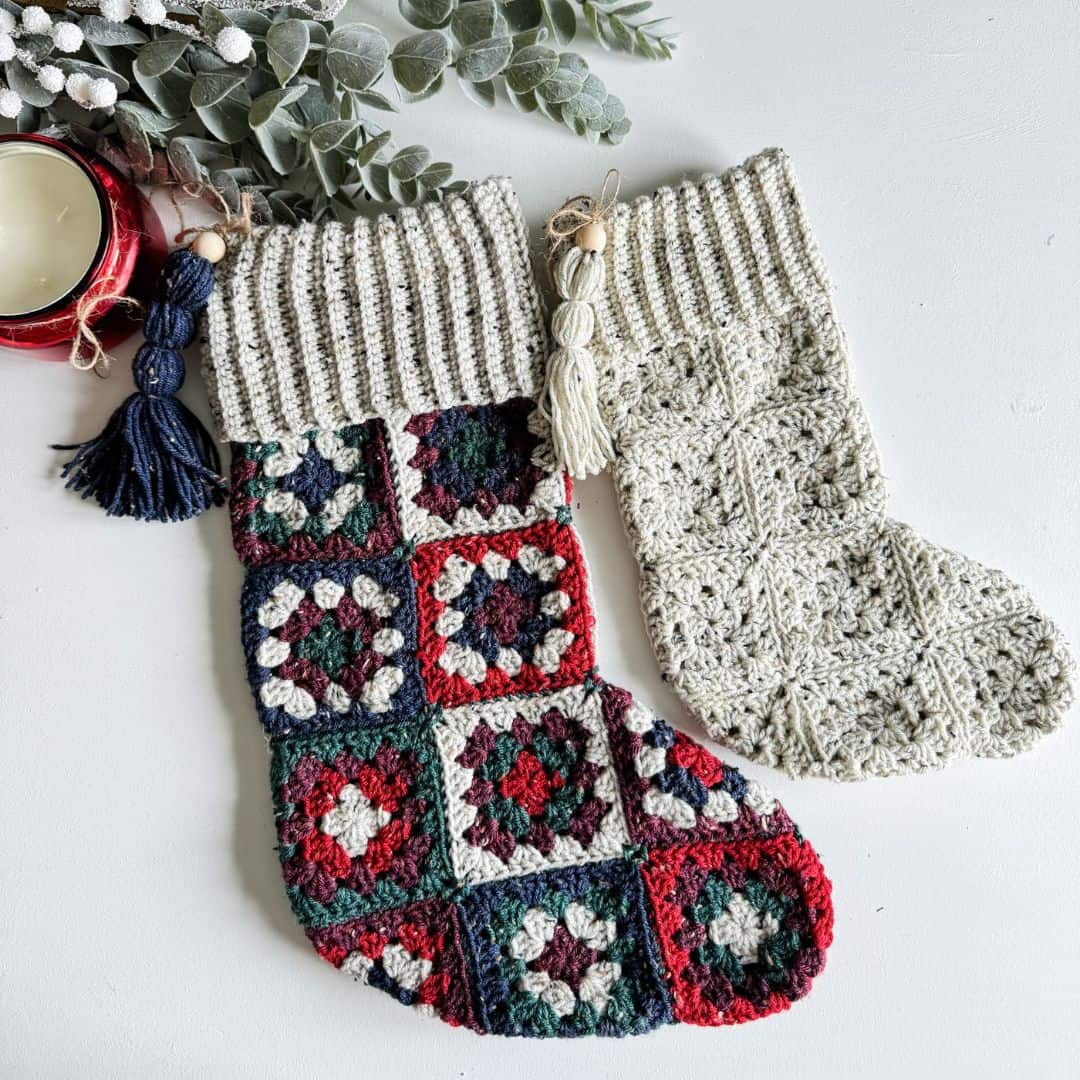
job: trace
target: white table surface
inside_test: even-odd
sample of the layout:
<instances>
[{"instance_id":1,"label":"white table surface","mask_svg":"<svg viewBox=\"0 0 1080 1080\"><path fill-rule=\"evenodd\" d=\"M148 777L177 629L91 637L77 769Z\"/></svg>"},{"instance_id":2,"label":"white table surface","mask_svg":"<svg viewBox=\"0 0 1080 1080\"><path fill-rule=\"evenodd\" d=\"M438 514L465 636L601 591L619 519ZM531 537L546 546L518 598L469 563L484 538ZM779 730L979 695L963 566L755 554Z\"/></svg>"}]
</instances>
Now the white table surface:
<instances>
[{"instance_id":1,"label":"white table surface","mask_svg":"<svg viewBox=\"0 0 1080 1080\"><path fill-rule=\"evenodd\" d=\"M91 435L130 386L123 362L108 385L22 354L0 356L0 714L4 729L0 759L0 1075L15 1077L260 1077L481 1078L1069 1076L1080 1056L1079 717L1035 752L1009 762L960 764L939 775L845 786L793 781L751 764L745 772L770 784L820 851L835 884L836 941L811 996L784 1015L735 1029L669 1028L636 1040L533 1043L472 1036L417 1017L377 992L355 986L314 956L288 910L274 849L264 744L243 675L237 604L241 576L221 510L181 527L115 522L60 489L48 443ZM939 542L1006 569L1029 586L1074 641L1080 639L1080 318L1080 143L1077 138L1079 20L1073 2L703 3L659 0L684 32L676 61L651 67L584 47L596 70L625 98L636 128L620 150L596 149L505 105L485 116L453 88L395 118L400 142L425 141L467 176L511 172L534 227L565 195L594 187L611 164L624 171L626 194L732 164L771 143L791 152L832 273L891 488L891 511ZM690 732L695 726L659 680L637 609L635 573L606 476L578 486L578 518L595 576L602 671ZM391 2L353 4L353 13L400 27ZM205 415L205 395L195 374L183 396Z\"/></svg>"}]
</instances>

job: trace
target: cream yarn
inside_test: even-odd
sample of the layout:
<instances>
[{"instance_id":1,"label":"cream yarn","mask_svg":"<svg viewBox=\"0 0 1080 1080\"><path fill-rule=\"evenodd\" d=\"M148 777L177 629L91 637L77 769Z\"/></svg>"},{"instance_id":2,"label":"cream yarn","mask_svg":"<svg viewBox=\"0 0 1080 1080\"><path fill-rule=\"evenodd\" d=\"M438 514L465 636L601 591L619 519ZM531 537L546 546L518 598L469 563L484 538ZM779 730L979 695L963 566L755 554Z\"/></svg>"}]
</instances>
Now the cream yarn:
<instances>
[{"instance_id":1,"label":"cream yarn","mask_svg":"<svg viewBox=\"0 0 1080 1080\"><path fill-rule=\"evenodd\" d=\"M737 169L615 208L609 217L606 288L593 304L601 410L614 439L614 472L624 520L639 562L643 611L663 674L712 736L750 758L798 774L849 780L922 771L962 756L1005 757L1027 749L1060 724L1073 698L1074 665L1060 634L1025 591L998 572L926 542L913 530L884 516L885 489L872 437L851 383L847 345L834 313L830 285L786 154L767 150Z\"/></svg>"},{"instance_id":2,"label":"cream yarn","mask_svg":"<svg viewBox=\"0 0 1080 1080\"><path fill-rule=\"evenodd\" d=\"M600 296L606 283L606 271L602 252L569 245L557 259L553 273L554 286L561 302L552 315L550 333L557 346L549 357L546 384L540 400L540 410L550 427L557 458L576 479L602 471L611 459L613 452L610 436L599 411L596 368L590 346L596 325L592 305Z\"/></svg>"}]
</instances>

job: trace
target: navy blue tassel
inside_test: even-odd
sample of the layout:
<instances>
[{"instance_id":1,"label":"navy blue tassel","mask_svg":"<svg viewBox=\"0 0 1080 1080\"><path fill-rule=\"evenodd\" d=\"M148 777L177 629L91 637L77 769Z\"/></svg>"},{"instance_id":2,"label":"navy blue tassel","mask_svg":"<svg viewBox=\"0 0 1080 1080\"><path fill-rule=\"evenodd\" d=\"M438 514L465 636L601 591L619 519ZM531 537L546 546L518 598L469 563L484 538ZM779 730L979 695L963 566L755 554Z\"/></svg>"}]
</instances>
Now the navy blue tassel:
<instances>
[{"instance_id":1,"label":"navy blue tassel","mask_svg":"<svg viewBox=\"0 0 1080 1080\"><path fill-rule=\"evenodd\" d=\"M184 382L185 368L181 351L195 339L198 317L206 306L214 285L214 266L185 247L170 253L162 269L160 294L150 305L144 321L144 341L133 361L133 378L138 389L117 408L101 436L81 444L53 448L77 451L63 469L66 486L99 503L109 515L159 521L183 521L223 502L226 492L217 445L195 415L175 397Z\"/></svg>"}]
</instances>

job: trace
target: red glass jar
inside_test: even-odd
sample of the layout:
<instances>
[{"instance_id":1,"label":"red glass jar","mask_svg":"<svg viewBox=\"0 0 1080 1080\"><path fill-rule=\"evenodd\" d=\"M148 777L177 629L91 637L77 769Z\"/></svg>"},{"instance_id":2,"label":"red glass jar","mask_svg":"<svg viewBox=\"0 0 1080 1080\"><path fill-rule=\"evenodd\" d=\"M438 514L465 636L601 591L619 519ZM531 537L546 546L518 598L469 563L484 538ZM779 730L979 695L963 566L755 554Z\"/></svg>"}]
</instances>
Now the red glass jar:
<instances>
[{"instance_id":1,"label":"red glass jar","mask_svg":"<svg viewBox=\"0 0 1080 1080\"><path fill-rule=\"evenodd\" d=\"M41 354L48 359L64 359L67 353L56 348L72 341L76 332L78 304L83 297L121 295L140 300L149 298L167 250L164 232L156 214L136 186L99 156L56 140L33 134L0 135L0 149L7 143L22 142L44 146L74 163L88 178L98 199L101 226L98 246L85 272L75 285L58 298L33 310L0 315L0 346L54 351ZM112 347L134 332L138 324L125 305L104 301L93 310L90 322L106 349ZM0 192L9 204L18 197L16 192Z\"/></svg>"}]
</instances>

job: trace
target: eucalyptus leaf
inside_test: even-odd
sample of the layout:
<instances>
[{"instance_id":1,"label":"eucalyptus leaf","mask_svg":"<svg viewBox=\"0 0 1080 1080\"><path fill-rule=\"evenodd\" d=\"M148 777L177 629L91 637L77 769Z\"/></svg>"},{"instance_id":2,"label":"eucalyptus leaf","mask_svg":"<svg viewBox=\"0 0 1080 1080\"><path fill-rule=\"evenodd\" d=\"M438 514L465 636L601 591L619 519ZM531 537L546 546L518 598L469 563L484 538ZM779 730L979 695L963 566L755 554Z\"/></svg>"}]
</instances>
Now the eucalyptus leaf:
<instances>
[{"instance_id":1,"label":"eucalyptus leaf","mask_svg":"<svg viewBox=\"0 0 1080 1080\"><path fill-rule=\"evenodd\" d=\"M390 54L390 61L395 79L404 90L411 94L422 94L438 80L449 60L449 45L441 33L428 31L402 39Z\"/></svg>"},{"instance_id":2,"label":"eucalyptus leaf","mask_svg":"<svg viewBox=\"0 0 1080 1080\"><path fill-rule=\"evenodd\" d=\"M287 19L271 26L266 35L266 47L268 60L276 75L281 86L285 86L299 71L307 55L310 41L309 30L304 21L297 19Z\"/></svg>"},{"instance_id":3,"label":"eucalyptus leaf","mask_svg":"<svg viewBox=\"0 0 1080 1080\"><path fill-rule=\"evenodd\" d=\"M135 61L135 72L148 77L160 77L172 69L181 58L191 42L190 38L180 35L158 38L141 48Z\"/></svg>"},{"instance_id":4,"label":"eucalyptus leaf","mask_svg":"<svg viewBox=\"0 0 1080 1080\"><path fill-rule=\"evenodd\" d=\"M396 153L389 163L389 170L391 176L401 181L411 180L424 170L431 161L431 153L426 147L419 145L414 145L405 148Z\"/></svg>"},{"instance_id":5,"label":"eucalyptus leaf","mask_svg":"<svg viewBox=\"0 0 1080 1080\"><path fill-rule=\"evenodd\" d=\"M167 116L177 118L186 116L190 110L190 90L193 80L174 69L161 76L152 77L141 74L136 66L133 72L135 82L146 96L148 100Z\"/></svg>"},{"instance_id":6,"label":"eucalyptus leaf","mask_svg":"<svg viewBox=\"0 0 1080 1080\"><path fill-rule=\"evenodd\" d=\"M324 152L312 148L311 155L311 160L324 191L329 195L335 194L345 180L347 173L347 165L343 154L337 149Z\"/></svg>"},{"instance_id":7,"label":"eucalyptus leaf","mask_svg":"<svg viewBox=\"0 0 1080 1080\"><path fill-rule=\"evenodd\" d=\"M236 178L226 170L218 170L210 175L210 182L223 199L230 212L234 214L239 213L241 207L240 188Z\"/></svg>"},{"instance_id":8,"label":"eucalyptus leaf","mask_svg":"<svg viewBox=\"0 0 1080 1080\"><path fill-rule=\"evenodd\" d=\"M231 74L205 73L196 74L191 91L191 105L196 108L205 108L215 105L246 81L246 74Z\"/></svg>"},{"instance_id":9,"label":"eucalyptus leaf","mask_svg":"<svg viewBox=\"0 0 1080 1080\"><path fill-rule=\"evenodd\" d=\"M4 72L8 86L18 94L26 104L34 108L45 108L53 104L56 95L44 89L37 81L36 75L24 66L20 60L14 59L4 64Z\"/></svg>"},{"instance_id":10,"label":"eucalyptus leaf","mask_svg":"<svg viewBox=\"0 0 1080 1080\"><path fill-rule=\"evenodd\" d=\"M205 34L212 40L221 30L230 25L240 25L233 22L231 17L232 13L227 14L213 5L204 3L201 7L200 25Z\"/></svg>"},{"instance_id":11,"label":"eucalyptus leaf","mask_svg":"<svg viewBox=\"0 0 1080 1080\"><path fill-rule=\"evenodd\" d=\"M314 128L311 133L311 144L313 148L325 152L336 148L346 141L354 138L361 126L358 121L334 121L322 124Z\"/></svg>"},{"instance_id":12,"label":"eucalyptus leaf","mask_svg":"<svg viewBox=\"0 0 1080 1080\"><path fill-rule=\"evenodd\" d=\"M472 83L465 80L459 80L459 85L468 99L485 108L494 108L496 101L496 92L494 82L484 82Z\"/></svg>"},{"instance_id":13,"label":"eucalyptus leaf","mask_svg":"<svg viewBox=\"0 0 1080 1080\"><path fill-rule=\"evenodd\" d=\"M388 41L378 30L369 25L360 23L336 29L330 36L324 57L324 61L329 72L338 83L349 90L366 90L379 78L383 71L390 53ZM441 35L435 34L441 41Z\"/></svg>"},{"instance_id":14,"label":"eucalyptus leaf","mask_svg":"<svg viewBox=\"0 0 1080 1080\"><path fill-rule=\"evenodd\" d=\"M299 156L299 145L295 140L292 127L275 119L270 119L253 130L254 137L267 162L276 173L283 176L288 175L296 167Z\"/></svg>"},{"instance_id":15,"label":"eucalyptus leaf","mask_svg":"<svg viewBox=\"0 0 1080 1080\"><path fill-rule=\"evenodd\" d=\"M503 0L502 4L503 10L511 28L515 33L528 30L537 27L543 19L543 11L541 0Z\"/></svg>"},{"instance_id":16,"label":"eucalyptus leaf","mask_svg":"<svg viewBox=\"0 0 1080 1080\"><path fill-rule=\"evenodd\" d=\"M418 181L414 180L404 181L399 181L391 174L389 183L393 201L401 205L407 206L412 205L419 201L422 195Z\"/></svg>"},{"instance_id":17,"label":"eucalyptus leaf","mask_svg":"<svg viewBox=\"0 0 1080 1080\"><path fill-rule=\"evenodd\" d=\"M629 132L631 128L631 122L624 118L613 123L606 134L607 141L615 145L619 144Z\"/></svg>"},{"instance_id":18,"label":"eucalyptus leaf","mask_svg":"<svg viewBox=\"0 0 1080 1080\"><path fill-rule=\"evenodd\" d=\"M399 11L404 19L416 27L426 30L438 29L446 26L450 19L455 6L455 0L398 0Z\"/></svg>"},{"instance_id":19,"label":"eucalyptus leaf","mask_svg":"<svg viewBox=\"0 0 1080 1080\"><path fill-rule=\"evenodd\" d=\"M272 91L259 97L252 103L248 118L249 123L252 129L257 129L273 119L281 120L280 112L303 97L307 90L307 86L293 86Z\"/></svg>"},{"instance_id":20,"label":"eucalyptus leaf","mask_svg":"<svg viewBox=\"0 0 1080 1080\"><path fill-rule=\"evenodd\" d=\"M546 42L548 35L548 30L546 26L540 26L533 29L515 34L513 35L512 40L515 51L534 45Z\"/></svg>"},{"instance_id":21,"label":"eucalyptus leaf","mask_svg":"<svg viewBox=\"0 0 1080 1080\"><path fill-rule=\"evenodd\" d=\"M470 82L487 82L504 69L514 49L510 37L503 37L486 39L463 49L458 56L455 65L459 77Z\"/></svg>"},{"instance_id":22,"label":"eucalyptus leaf","mask_svg":"<svg viewBox=\"0 0 1080 1080\"><path fill-rule=\"evenodd\" d=\"M136 101L127 99L118 101L115 107L115 115L120 116L126 114L141 126L150 135L163 135L177 126L178 120L166 116Z\"/></svg>"},{"instance_id":23,"label":"eucalyptus leaf","mask_svg":"<svg viewBox=\"0 0 1080 1080\"><path fill-rule=\"evenodd\" d=\"M444 74L440 73L436 79L427 87L423 90L415 93L399 87L402 100L407 103L411 104L423 101L433 96L441 90L444 84Z\"/></svg>"},{"instance_id":24,"label":"eucalyptus leaf","mask_svg":"<svg viewBox=\"0 0 1080 1080\"><path fill-rule=\"evenodd\" d=\"M536 88L536 95L542 101L555 104L567 101L577 95L582 90L585 80L581 75L560 64L559 68L546 80Z\"/></svg>"},{"instance_id":25,"label":"eucalyptus leaf","mask_svg":"<svg viewBox=\"0 0 1080 1080\"><path fill-rule=\"evenodd\" d=\"M87 42L102 46L134 45L146 43L149 39L147 35L132 24L113 22L97 15L85 15L78 21Z\"/></svg>"},{"instance_id":26,"label":"eucalyptus leaf","mask_svg":"<svg viewBox=\"0 0 1080 1080\"><path fill-rule=\"evenodd\" d=\"M354 100L380 110L394 112L398 111L396 104L378 91L370 89L362 91L355 91L350 95Z\"/></svg>"},{"instance_id":27,"label":"eucalyptus leaf","mask_svg":"<svg viewBox=\"0 0 1080 1080\"><path fill-rule=\"evenodd\" d=\"M457 6L451 18L450 25L451 32L460 45L467 46L489 39L507 35L509 28L497 5L494 0L468 0Z\"/></svg>"},{"instance_id":28,"label":"eucalyptus leaf","mask_svg":"<svg viewBox=\"0 0 1080 1080\"><path fill-rule=\"evenodd\" d=\"M375 161L377 156L382 149L390 140L391 136L389 131L383 131L368 139L357 154L355 161L356 166L361 169Z\"/></svg>"},{"instance_id":29,"label":"eucalyptus leaf","mask_svg":"<svg viewBox=\"0 0 1080 1080\"><path fill-rule=\"evenodd\" d=\"M508 95L511 102L519 112L528 114L537 110L538 104L535 91L529 91L523 94L518 94L513 91L508 89Z\"/></svg>"},{"instance_id":30,"label":"eucalyptus leaf","mask_svg":"<svg viewBox=\"0 0 1080 1080\"><path fill-rule=\"evenodd\" d=\"M41 115L39 109L24 101L23 105L16 120L16 130L20 133L31 133L39 131Z\"/></svg>"},{"instance_id":31,"label":"eucalyptus leaf","mask_svg":"<svg viewBox=\"0 0 1080 1080\"><path fill-rule=\"evenodd\" d=\"M167 156L172 170L178 181L184 184L200 184L206 177L206 172L191 149L187 144L185 139L179 137L170 140L167 149Z\"/></svg>"},{"instance_id":32,"label":"eucalyptus leaf","mask_svg":"<svg viewBox=\"0 0 1080 1080\"><path fill-rule=\"evenodd\" d=\"M330 103L325 100L317 86L313 84L305 84L305 93L296 104L297 113L305 127L310 128L339 119L339 111L336 103Z\"/></svg>"},{"instance_id":33,"label":"eucalyptus leaf","mask_svg":"<svg viewBox=\"0 0 1080 1080\"><path fill-rule=\"evenodd\" d=\"M575 38L577 24L576 13L569 0L542 0L543 4L545 19L555 39L561 44L567 44Z\"/></svg>"},{"instance_id":34,"label":"eucalyptus leaf","mask_svg":"<svg viewBox=\"0 0 1080 1080\"><path fill-rule=\"evenodd\" d=\"M141 124L136 114L121 112L116 118L117 128L130 163L136 175L149 173L154 164L153 153L148 134Z\"/></svg>"},{"instance_id":35,"label":"eucalyptus leaf","mask_svg":"<svg viewBox=\"0 0 1080 1080\"><path fill-rule=\"evenodd\" d=\"M521 94L531 91L552 76L559 68L560 61L557 53L552 49L543 45L532 45L520 50L513 55L506 67L504 74L508 87L516 93Z\"/></svg>"},{"instance_id":36,"label":"eucalyptus leaf","mask_svg":"<svg viewBox=\"0 0 1080 1080\"><path fill-rule=\"evenodd\" d=\"M446 185L450 180L453 174L453 166L447 162L437 162L430 165L416 178L421 189L429 192L433 192Z\"/></svg>"},{"instance_id":37,"label":"eucalyptus leaf","mask_svg":"<svg viewBox=\"0 0 1080 1080\"><path fill-rule=\"evenodd\" d=\"M387 166L374 160L362 169L362 173L366 188L375 200L383 203L391 201L390 178Z\"/></svg>"},{"instance_id":38,"label":"eucalyptus leaf","mask_svg":"<svg viewBox=\"0 0 1080 1080\"><path fill-rule=\"evenodd\" d=\"M228 144L239 144L249 137L250 131L248 116L252 98L244 86L238 86L214 105L196 109L197 114L211 134Z\"/></svg>"},{"instance_id":39,"label":"eucalyptus leaf","mask_svg":"<svg viewBox=\"0 0 1080 1080\"><path fill-rule=\"evenodd\" d=\"M288 202L283 199L279 193L275 193L267 197L268 207L272 213L274 220L294 227L300 224L301 220L296 214Z\"/></svg>"},{"instance_id":40,"label":"eucalyptus leaf","mask_svg":"<svg viewBox=\"0 0 1080 1080\"><path fill-rule=\"evenodd\" d=\"M241 8L233 8L228 13L228 19L229 23L243 29L255 38L265 37L272 20L264 13L260 11Z\"/></svg>"}]
</instances>

